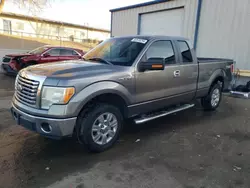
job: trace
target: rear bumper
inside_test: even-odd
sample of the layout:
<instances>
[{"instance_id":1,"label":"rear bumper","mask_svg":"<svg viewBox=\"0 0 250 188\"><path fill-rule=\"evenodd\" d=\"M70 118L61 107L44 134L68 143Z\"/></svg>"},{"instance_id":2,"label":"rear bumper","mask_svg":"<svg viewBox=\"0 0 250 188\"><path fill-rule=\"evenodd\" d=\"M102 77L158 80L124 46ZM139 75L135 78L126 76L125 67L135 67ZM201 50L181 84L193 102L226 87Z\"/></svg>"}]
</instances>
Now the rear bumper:
<instances>
[{"instance_id":1,"label":"rear bumper","mask_svg":"<svg viewBox=\"0 0 250 188\"><path fill-rule=\"evenodd\" d=\"M54 139L60 139L63 137L68 137L73 135L74 128L76 123L76 117L64 119L57 119L47 118L36 116L31 115L24 112L20 110L15 106L12 103L11 112L13 117L17 123L17 124L22 126L43 136L48 137Z\"/></svg>"},{"instance_id":2,"label":"rear bumper","mask_svg":"<svg viewBox=\"0 0 250 188\"><path fill-rule=\"evenodd\" d=\"M10 66L10 65L6 63L2 63L1 68L2 66L3 71L7 74L16 75L17 73L17 71L13 70Z\"/></svg>"}]
</instances>

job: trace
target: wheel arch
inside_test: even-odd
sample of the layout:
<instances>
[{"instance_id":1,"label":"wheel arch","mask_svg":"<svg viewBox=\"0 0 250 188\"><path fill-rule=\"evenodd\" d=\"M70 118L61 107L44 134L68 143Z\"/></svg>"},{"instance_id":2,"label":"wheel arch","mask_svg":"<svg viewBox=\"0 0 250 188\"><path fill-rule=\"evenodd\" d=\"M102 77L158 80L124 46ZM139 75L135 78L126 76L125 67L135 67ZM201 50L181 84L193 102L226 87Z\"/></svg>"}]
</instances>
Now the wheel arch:
<instances>
[{"instance_id":1,"label":"wheel arch","mask_svg":"<svg viewBox=\"0 0 250 188\"><path fill-rule=\"evenodd\" d=\"M105 103L110 104L119 108L120 112L122 113L123 117L127 117L128 115L128 106L125 99L120 95L114 92L107 92L109 93L104 93L97 95L96 95L87 101L82 107L80 112L92 105L94 105L96 103Z\"/></svg>"},{"instance_id":2,"label":"wheel arch","mask_svg":"<svg viewBox=\"0 0 250 188\"><path fill-rule=\"evenodd\" d=\"M216 70L210 78L210 82L209 91L210 91L214 84L218 83L219 82L221 83L221 87L223 90L225 78L226 74L224 70L222 69L218 69L220 70Z\"/></svg>"},{"instance_id":3,"label":"wheel arch","mask_svg":"<svg viewBox=\"0 0 250 188\"><path fill-rule=\"evenodd\" d=\"M127 89L123 86L117 83L113 82L109 82L105 81L106 82L101 82L93 84L84 89L76 95L72 102L76 104L77 104L76 115L78 115L87 107L93 104L98 102L111 104L118 107L125 118L128 114L128 106L131 104L132 96Z\"/></svg>"}]
</instances>

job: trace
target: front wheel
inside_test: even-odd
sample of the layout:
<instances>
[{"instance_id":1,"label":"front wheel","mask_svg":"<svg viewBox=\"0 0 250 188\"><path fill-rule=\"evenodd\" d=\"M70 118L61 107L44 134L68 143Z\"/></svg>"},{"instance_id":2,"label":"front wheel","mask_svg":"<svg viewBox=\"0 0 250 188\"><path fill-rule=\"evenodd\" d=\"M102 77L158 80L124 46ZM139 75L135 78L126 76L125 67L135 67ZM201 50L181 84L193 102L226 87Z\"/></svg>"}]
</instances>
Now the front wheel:
<instances>
[{"instance_id":1,"label":"front wheel","mask_svg":"<svg viewBox=\"0 0 250 188\"><path fill-rule=\"evenodd\" d=\"M77 126L76 128L78 140L87 147L90 151L95 152L101 152L106 150L113 146L118 139L121 131L122 126L123 118L118 108L112 105L106 104L97 104L90 108L82 111L78 118L77 122Z\"/></svg>"},{"instance_id":2,"label":"front wheel","mask_svg":"<svg viewBox=\"0 0 250 188\"><path fill-rule=\"evenodd\" d=\"M212 111L217 109L221 101L222 97L221 87L219 83L217 83L213 85L210 90L207 96L201 99L201 103L204 109L207 110Z\"/></svg>"}]
</instances>

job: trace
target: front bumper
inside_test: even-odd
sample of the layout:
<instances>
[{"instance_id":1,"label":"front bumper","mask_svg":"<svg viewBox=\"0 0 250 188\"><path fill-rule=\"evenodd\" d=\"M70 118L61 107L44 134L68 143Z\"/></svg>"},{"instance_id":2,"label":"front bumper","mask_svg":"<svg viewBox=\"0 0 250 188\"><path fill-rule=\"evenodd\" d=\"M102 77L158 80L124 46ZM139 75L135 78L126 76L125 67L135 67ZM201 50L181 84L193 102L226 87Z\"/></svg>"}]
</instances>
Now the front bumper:
<instances>
[{"instance_id":1,"label":"front bumper","mask_svg":"<svg viewBox=\"0 0 250 188\"><path fill-rule=\"evenodd\" d=\"M2 63L2 65L1 65L3 70L4 70L5 73L15 75L17 74L17 71L16 71L10 67L10 65L6 63Z\"/></svg>"},{"instance_id":2,"label":"front bumper","mask_svg":"<svg viewBox=\"0 0 250 188\"><path fill-rule=\"evenodd\" d=\"M63 119L46 118L44 117L34 116L26 113L20 110L15 106L12 103L11 111L13 118L16 120L17 124L22 126L30 130L38 133L46 137L48 137L54 139L59 139L63 137L68 137L73 135L74 128L76 123L76 117Z\"/></svg>"}]
</instances>

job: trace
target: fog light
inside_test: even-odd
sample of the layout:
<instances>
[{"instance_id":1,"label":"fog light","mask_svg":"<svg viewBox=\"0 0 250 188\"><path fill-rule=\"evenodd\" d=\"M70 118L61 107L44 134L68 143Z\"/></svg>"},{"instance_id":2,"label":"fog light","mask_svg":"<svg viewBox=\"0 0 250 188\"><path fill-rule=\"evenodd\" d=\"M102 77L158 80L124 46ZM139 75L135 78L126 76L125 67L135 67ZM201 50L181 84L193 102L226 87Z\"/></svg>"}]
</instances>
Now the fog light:
<instances>
[{"instance_id":1,"label":"fog light","mask_svg":"<svg viewBox=\"0 0 250 188\"><path fill-rule=\"evenodd\" d=\"M41 126L41 130L45 133L51 133L52 129L52 127L47 123L42 123Z\"/></svg>"}]
</instances>

